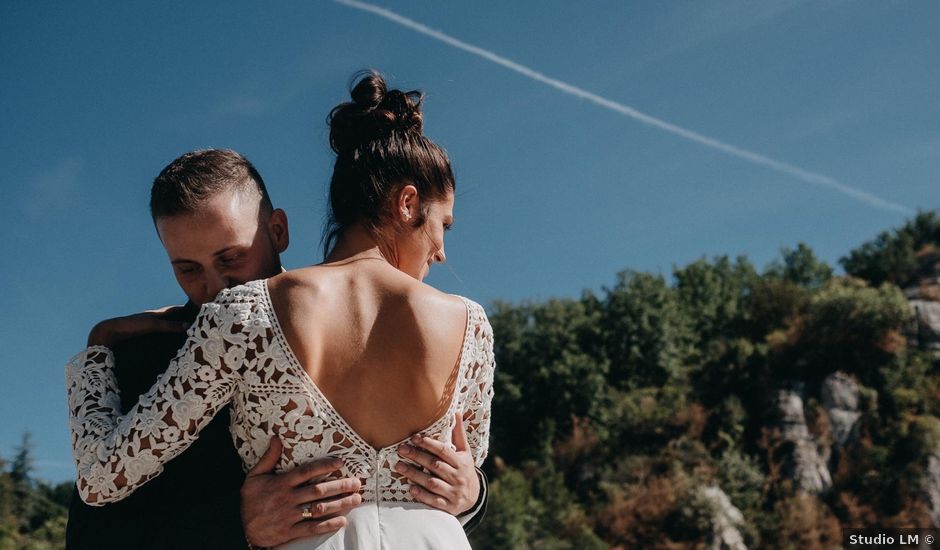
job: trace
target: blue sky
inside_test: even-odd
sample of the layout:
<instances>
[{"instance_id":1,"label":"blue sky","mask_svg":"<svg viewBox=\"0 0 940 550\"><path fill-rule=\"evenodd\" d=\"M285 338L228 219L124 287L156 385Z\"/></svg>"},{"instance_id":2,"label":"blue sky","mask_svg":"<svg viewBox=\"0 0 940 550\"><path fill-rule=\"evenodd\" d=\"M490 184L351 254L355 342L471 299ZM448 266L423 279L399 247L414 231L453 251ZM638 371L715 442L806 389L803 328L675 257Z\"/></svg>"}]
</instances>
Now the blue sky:
<instances>
[{"instance_id":1,"label":"blue sky","mask_svg":"<svg viewBox=\"0 0 940 550\"><path fill-rule=\"evenodd\" d=\"M428 283L482 302L571 296L612 284L617 271L629 268L663 273L702 256L745 254L762 267L783 247L804 241L831 263L876 233L904 222L905 215L657 129L389 21L327 0L266 3L100 2L91 7L49 2L0 4L0 99L2 183L0 187L3 382L0 386L0 456L9 457L22 432L33 432L40 475L53 481L71 478L62 364L84 344L88 329L101 318L182 301L146 211L150 182L165 164L186 150L210 146L234 148L249 157L261 171L276 204L287 210L293 231L287 266L316 264L331 159L324 120L329 108L345 99L351 74L369 66L383 71L395 87L426 90L426 132L450 151L458 181L455 230L448 234L448 264L433 271ZM563 82L700 134L840 182L913 211L940 206L940 72L935 69L940 56L940 4L933 2L622 2L435 2L414 0L380 5Z\"/></svg>"}]
</instances>

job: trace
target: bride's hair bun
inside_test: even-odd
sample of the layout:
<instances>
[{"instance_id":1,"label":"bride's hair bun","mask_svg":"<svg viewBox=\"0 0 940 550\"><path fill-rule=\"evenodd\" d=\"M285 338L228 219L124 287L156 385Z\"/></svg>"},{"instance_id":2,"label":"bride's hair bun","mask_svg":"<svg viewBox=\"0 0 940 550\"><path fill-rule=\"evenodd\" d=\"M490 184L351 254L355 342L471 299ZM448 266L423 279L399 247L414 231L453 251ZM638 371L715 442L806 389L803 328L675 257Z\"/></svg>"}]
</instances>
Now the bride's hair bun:
<instances>
[{"instance_id":1,"label":"bride's hair bun","mask_svg":"<svg viewBox=\"0 0 940 550\"><path fill-rule=\"evenodd\" d=\"M389 90L383 77L378 72L370 71L356 75L350 94L353 101L343 103L332 109L328 117L330 128L330 143L333 150L338 154L352 151L364 145L377 140L387 139L394 133L422 135L422 117L420 109L423 95L418 91L403 92L397 89Z\"/></svg>"},{"instance_id":2,"label":"bride's hair bun","mask_svg":"<svg viewBox=\"0 0 940 550\"><path fill-rule=\"evenodd\" d=\"M336 155L329 191L330 208L329 217L324 233L324 257L328 257L331 250L344 231L355 223L361 223L376 236L403 227L400 212L395 203L397 193L406 185L414 185L421 203L407 223L419 228L425 223L431 202L445 199L455 191L454 175L446 152L423 134L422 93L414 91L389 90L383 77L378 72L370 71L355 76L350 92L351 100L338 105L329 113L330 143Z\"/></svg>"}]
</instances>

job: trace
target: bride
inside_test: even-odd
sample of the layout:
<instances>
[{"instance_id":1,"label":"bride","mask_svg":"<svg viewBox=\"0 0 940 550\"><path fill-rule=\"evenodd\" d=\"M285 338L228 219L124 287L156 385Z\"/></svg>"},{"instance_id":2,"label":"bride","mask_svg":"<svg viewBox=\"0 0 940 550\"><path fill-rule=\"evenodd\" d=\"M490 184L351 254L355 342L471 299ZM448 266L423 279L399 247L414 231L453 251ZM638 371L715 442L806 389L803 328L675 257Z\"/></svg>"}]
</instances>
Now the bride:
<instances>
[{"instance_id":1,"label":"bride","mask_svg":"<svg viewBox=\"0 0 940 550\"><path fill-rule=\"evenodd\" d=\"M231 403L231 435L247 470L257 463L275 434L283 443L279 472L327 456L341 459L345 465L331 477L359 477L363 503L348 514L346 526L334 533L293 541L280 548L469 548L466 536L456 517L418 502L402 472L421 467L403 456L411 433L433 445L454 448L450 436L459 421L466 426L469 449L478 467L487 455L494 362L492 330L481 306L469 299L441 292L421 282L434 262L445 262L444 233L453 225L454 179L446 153L423 134L420 93L388 90L382 76L369 72L351 89L352 101L340 104L330 112L330 143L337 156L330 186L331 216L324 263L222 291L213 303L206 304L188 334L187 342L163 376L127 415L121 416L110 351L92 336L87 349L70 360L66 370L73 449L78 467L78 489L85 503L101 505L123 498L160 473L163 465L188 447L220 408ZM299 518L313 515L309 503L295 506ZM449 465L437 462L434 473L447 479Z\"/></svg>"}]
</instances>

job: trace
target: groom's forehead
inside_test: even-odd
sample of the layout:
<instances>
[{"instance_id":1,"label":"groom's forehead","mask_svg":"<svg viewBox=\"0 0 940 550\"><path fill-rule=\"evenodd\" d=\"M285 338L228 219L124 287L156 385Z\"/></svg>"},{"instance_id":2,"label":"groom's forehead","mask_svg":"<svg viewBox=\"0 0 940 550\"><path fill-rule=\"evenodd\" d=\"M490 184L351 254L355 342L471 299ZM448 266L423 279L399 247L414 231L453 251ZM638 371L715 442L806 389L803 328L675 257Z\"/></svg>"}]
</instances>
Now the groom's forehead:
<instances>
[{"instance_id":1,"label":"groom's forehead","mask_svg":"<svg viewBox=\"0 0 940 550\"><path fill-rule=\"evenodd\" d=\"M261 200L257 194L231 190L219 193L205 201L192 211L158 218L156 224L159 237L168 250L182 246L188 247L194 245L223 247L250 244L261 222Z\"/></svg>"}]
</instances>

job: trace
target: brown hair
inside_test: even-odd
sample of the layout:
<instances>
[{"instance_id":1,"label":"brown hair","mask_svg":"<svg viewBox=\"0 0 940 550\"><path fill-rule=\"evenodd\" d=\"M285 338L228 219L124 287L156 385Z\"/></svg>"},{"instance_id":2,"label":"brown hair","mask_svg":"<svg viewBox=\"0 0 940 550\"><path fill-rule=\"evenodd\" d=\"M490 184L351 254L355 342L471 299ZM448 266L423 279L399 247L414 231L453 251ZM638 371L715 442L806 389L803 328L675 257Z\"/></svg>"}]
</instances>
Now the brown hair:
<instances>
[{"instance_id":1,"label":"brown hair","mask_svg":"<svg viewBox=\"0 0 940 550\"><path fill-rule=\"evenodd\" d=\"M355 76L350 91L352 101L341 103L331 110L327 120L330 127L330 145L337 156L330 184L330 214L324 234L324 256L328 255L345 228L360 220L376 232L388 218L395 192L408 183L415 186L422 201L415 223L419 226L425 223L429 201L439 200L455 190L455 181L446 152L423 134L423 118L421 113L422 93L418 91L389 90L382 75L372 70Z\"/></svg>"},{"instance_id":2,"label":"brown hair","mask_svg":"<svg viewBox=\"0 0 940 550\"><path fill-rule=\"evenodd\" d=\"M243 156L235 151L222 149L206 149L185 153L166 166L155 179L151 190L150 211L154 221L160 218L195 212L208 200L222 192L234 189L255 191L260 194L261 204L260 212L262 216L268 215L274 210L262 178L252 164Z\"/></svg>"}]
</instances>

